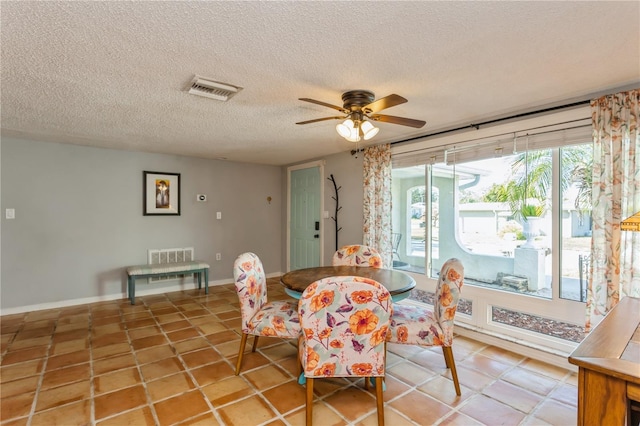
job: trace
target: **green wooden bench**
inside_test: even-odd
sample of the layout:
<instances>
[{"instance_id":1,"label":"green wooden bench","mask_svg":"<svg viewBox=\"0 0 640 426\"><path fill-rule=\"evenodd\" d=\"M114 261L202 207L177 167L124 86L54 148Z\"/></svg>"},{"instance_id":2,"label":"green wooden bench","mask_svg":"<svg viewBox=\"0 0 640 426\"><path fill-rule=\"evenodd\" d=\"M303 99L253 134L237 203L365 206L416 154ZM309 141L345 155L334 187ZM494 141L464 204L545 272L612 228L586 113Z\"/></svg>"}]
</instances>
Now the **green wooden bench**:
<instances>
[{"instance_id":1,"label":"green wooden bench","mask_svg":"<svg viewBox=\"0 0 640 426\"><path fill-rule=\"evenodd\" d=\"M203 275L204 273L205 290L205 294L208 294L208 280L209 264L198 261L161 264L148 264L133 266L127 268L128 280L128 294L132 305L135 305L135 280L139 278L160 277L173 275L192 274L197 274L198 278L198 288L201 289Z\"/></svg>"}]
</instances>

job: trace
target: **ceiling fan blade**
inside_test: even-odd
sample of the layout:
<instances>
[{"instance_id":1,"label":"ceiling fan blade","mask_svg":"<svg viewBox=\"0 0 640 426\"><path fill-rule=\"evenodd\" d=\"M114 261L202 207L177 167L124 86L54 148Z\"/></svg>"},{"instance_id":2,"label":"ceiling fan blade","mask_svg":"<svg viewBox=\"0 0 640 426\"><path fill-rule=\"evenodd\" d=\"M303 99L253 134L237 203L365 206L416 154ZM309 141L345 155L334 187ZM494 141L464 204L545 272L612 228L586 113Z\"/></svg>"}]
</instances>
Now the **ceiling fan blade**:
<instances>
[{"instance_id":1,"label":"ceiling fan blade","mask_svg":"<svg viewBox=\"0 0 640 426\"><path fill-rule=\"evenodd\" d=\"M377 114L369 117L371 119L375 121L380 121L389 123L402 125L417 128L422 128L426 123L425 121L412 119L401 117L386 115Z\"/></svg>"},{"instance_id":2,"label":"ceiling fan blade","mask_svg":"<svg viewBox=\"0 0 640 426\"><path fill-rule=\"evenodd\" d=\"M404 103L408 102L406 99L396 94L392 94L385 97L379 99L367 105L362 108L366 113L374 113L382 110L388 108Z\"/></svg>"},{"instance_id":3,"label":"ceiling fan blade","mask_svg":"<svg viewBox=\"0 0 640 426\"><path fill-rule=\"evenodd\" d=\"M331 117L327 117L316 119L294 123L300 125L306 124L323 121L328 120L339 119L343 119L346 117L342 116L335 116Z\"/></svg>"},{"instance_id":4,"label":"ceiling fan blade","mask_svg":"<svg viewBox=\"0 0 640 426\"><path fill-rule=\"evenodd\" d=\"M299 100L316 104L334 109L342 112L346 114L350 112L350 111L345 109L345 108L337 106L320 101L308 98L299 98Z\"/></svg>"}]
</instances>

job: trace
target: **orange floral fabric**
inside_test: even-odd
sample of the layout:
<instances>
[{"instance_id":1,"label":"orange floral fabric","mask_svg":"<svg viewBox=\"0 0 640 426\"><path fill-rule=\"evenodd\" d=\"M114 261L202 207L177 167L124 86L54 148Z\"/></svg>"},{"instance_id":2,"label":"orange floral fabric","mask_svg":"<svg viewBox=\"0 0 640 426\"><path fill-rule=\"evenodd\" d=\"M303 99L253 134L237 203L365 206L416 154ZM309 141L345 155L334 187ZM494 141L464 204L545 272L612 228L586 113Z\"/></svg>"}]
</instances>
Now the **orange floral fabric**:
<instances>
[{"instance_id":1,"label":"orange floral fabric","mask_svg":"<svg viewBox=\"0 0 640 426\"><path fill-rule=\"evenodd\" d=\"M361 245L348 245L342 247L335 252L332 261L332 266L339 266L343 265L350 266L381 268L383 264L381 255L377 250L372 247Z\"/></svg>"},{"instance_id":2,"label":"orange floral fabric","mask_svg":"<svg viewBox=\"0 0 640 426\"><path fill-rule=\"evenodd\" d=\"M605 96L591 101L593 137L592 210L592 241L591 254L592 258L590 278L587 291L585 328L587 332L602 320L607 313L625 296L640 297L640 233L621 231L620 224L624 219L640 211L640 88L629 91Z\"/></svg>"},{"instance_id":3,"label":"orange floral fabric","mask_svg":"<svg viewBox=\"0 0 640 426\"><path fill-rule=\"evenodd\" d=\"M323 291L319 294L314 296L311 301L311 309L314 313L332 304L333 300L333 293L329 291Z\"/></svg>"},{"instance_id":4,"label":"orange floral fabric","mask_svg":"<svg viewBox=\"0 0 640 426\"><path fill-rule=\"evenodd\" d=\"M392 174L391 145L386 143L365 148L363 163L363 243L370 246L375 246L381 255L381 264L391 268L393 251L392 238L391 210L392 206L391 199Z\"/></svg>"},{"instance_id":5,"label":"orange floral fabric","mask_svg":"<svg viewBox=\"0 0 640 426\"><path fill-rule=\"evenodd\" d=\"M378 321L378 317L369 310L367 309L363 309L350 316L349 321L350 330L354 333L358 335L366 334L370 334L376 328Z\"/></svg>"},{"instance_id":6,"label":"orange floral fabric","mask_svg":"<svg viewBox=\"0 0 640 426\"><path fill-rule=\"evenodd\" d=\"M458 259L453 258L446 261L442 267L437 285L435 298L436 304L433 311L416 305L394 304L394 311L390 326L390 342L394 343L411 344L426 346L451 346L453 339L454 318L464 277L464 268Z\"/></svg>"},{"instance_id":7,"label":"orange floral fabric","mask_svg":"<svg viewBox=\"0 0 640 426\"><path fill-rule=\"evenodd\" d=\"M234 276L236 290L239 298L243 333L261 336L292 338L297 338L301 331L295 302L283 301L267 302L267 296L266 277L260 259L253 253L244 253L239 256L234 263Z\"/></svg>"},{"instance_id":8,"label":"orange floral fabric","mask_svg":"<svg viewBox=\"0 0 640 426\"><path fill-rule=\"evenodd\" d=\"M298 310L301 325L303 332L299 340L300 357L306 377L384 376L385 345L388 338L390 317L393 311L393 307L389 293L382 285L373 280L360 277L330 277L315 282L306 288L300 299Z\"/></svg>"}]
</instances>

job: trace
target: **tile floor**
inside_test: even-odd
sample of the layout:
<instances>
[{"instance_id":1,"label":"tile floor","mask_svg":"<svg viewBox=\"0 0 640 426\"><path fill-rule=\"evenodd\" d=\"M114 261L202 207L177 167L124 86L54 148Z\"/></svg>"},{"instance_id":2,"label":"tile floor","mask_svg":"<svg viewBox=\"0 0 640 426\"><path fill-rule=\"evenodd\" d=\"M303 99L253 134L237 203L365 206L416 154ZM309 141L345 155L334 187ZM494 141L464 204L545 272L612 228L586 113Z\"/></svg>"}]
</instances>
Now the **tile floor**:
<instances>
[{"instance_id":1,"label":"tile floor","mask_svg":"<svg viewBox=\"0 0 640 426\"><path fill-rule=\"evenodd\" d=\"M239 343L240 313L234 287L230 285L211 287L209 295L193 290L137 298L135 307L125 299L0 317L2 357L0 371L1 425L227 425L304 425L304 388L296 383L296 349L293 342L272 338L262 338L254 354L248 344L240 377L233 374ZM425 349L413 346L389 345L385 400L385 419L387 425L572 425L576 424L577 374L465 338L457 337L453 344L463 396L456 397L440 348ZM338 378L318 381L315 387L314 425L376 425L375 396L363 388L362 382ZM286 298L278 279L269 279L269 299Z\"/></svg>"}]
</instances>

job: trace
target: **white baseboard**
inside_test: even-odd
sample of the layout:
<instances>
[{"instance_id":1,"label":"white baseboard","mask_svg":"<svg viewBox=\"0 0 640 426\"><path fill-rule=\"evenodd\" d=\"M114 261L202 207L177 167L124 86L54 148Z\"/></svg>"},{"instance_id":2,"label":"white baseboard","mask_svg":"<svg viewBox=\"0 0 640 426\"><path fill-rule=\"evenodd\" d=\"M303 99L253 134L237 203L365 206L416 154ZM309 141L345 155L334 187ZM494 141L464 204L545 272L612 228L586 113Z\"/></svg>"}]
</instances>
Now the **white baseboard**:
<instances>
[{"instance_id":1,"label":"white baseboard","mask_svg":"<svg viewBox=\"0 0 640 426\"><path fill-rule=\"evenodd\" d=\"M17 314L27 312L62 308L84 304L88 304L113 300L128 299L127 292L75 299L31 305L10 308L0 309L0 316ZM197 288L197 282L187 282L189 283L176 284L166 287L161 287L156 284L151 284L152 288L144 289L136 288L136 297L180 291ZM234 282L233 278L228 279L209 281L209 287L230 284ZM279 277L283 273L277 272L278 273L267 274L267 278Z\"/></svg>"}]
</instances>

